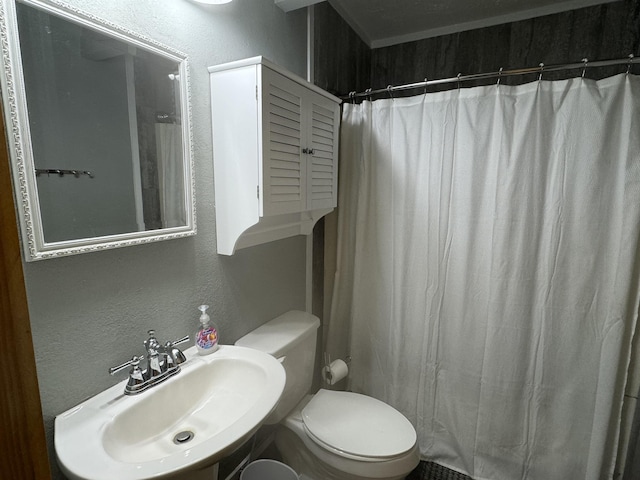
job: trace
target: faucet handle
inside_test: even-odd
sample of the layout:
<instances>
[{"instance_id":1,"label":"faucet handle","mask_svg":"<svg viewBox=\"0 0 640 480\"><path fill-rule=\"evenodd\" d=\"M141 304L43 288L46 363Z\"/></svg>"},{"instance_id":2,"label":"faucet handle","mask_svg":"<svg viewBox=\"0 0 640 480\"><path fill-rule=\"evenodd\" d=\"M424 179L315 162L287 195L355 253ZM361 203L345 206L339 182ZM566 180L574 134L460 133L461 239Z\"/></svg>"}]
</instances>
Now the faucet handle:
<instances>
[{"instance_id":1,"label":"faucet handle","mask_svg":"<svg viewBox=\"0 0 640 480\"><path fill-rule=\"evenodd\" d=\"M175 346L186 342L190 339L189 335L187 335L175 341L171 342L170 342L172 346Z\"/></svg>"},{"instance_id":2,"label":"faucet handle","mask_svg":"<svg viewBox=\"0 0 640 480\"><path fill-rule=\"evenodd\" d=\"M109 375L113 375L123 370L129 366L135 367L134 368L139 366L140 360L144 359L144 356L133 356L132 359L120 365L113 367L109 368Z\"/></svg>"}]
</instances>

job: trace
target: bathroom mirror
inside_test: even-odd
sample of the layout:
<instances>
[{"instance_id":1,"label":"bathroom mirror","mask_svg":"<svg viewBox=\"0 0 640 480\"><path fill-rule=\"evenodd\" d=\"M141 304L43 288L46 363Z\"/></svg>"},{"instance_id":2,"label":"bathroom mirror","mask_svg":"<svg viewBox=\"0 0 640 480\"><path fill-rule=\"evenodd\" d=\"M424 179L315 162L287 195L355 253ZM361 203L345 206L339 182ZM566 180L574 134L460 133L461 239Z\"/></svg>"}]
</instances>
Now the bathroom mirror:
<instances>
[{"instance_id":1,"label":"bathroom mirror","mask_svg":"<svg viewBox=\"0 0 640 480\"><path fill-rule=\"evenodd\" d=\"M3 73L1 77L4 115L25 258L29 261L189 236L196 234L187 57L180 52L56 0L0 0L0 27Z\"/></svg>"}]
</instances>

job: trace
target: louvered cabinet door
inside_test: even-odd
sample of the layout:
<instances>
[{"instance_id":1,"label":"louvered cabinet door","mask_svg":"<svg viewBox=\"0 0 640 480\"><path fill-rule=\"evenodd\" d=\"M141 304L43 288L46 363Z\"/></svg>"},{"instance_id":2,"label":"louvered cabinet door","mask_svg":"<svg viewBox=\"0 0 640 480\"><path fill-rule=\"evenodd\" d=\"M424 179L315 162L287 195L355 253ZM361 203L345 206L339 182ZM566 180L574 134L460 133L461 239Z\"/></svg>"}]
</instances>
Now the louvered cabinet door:
<instances>
[{"instance_id":1,"label":"louvered cabinet door","mask_svg":"<svg viewBox=\"0 0 640 480\"><path fill-rule=\"evenodd\" d=\"M337 204L337 187L339 112L339 105L324 97L313 92L309 92L307 103L307 107L309 123L309 135L307 141L309 148L307 158L307 179L306 198L307 210L327 208L334 208Z\"/></svg>"},{"instance_id":2,"label":"louvered cabinet door","mask_svg":"<svg viewBox=\"0 0 640 480\"><path fill-rule=\"evenodd\" d=\"M305 90L301 85L265 67L262 72L262 77L263 161L260 165L262 182L262 215L266 216L300 212L304 210L305 202L306 163L301 155L302 146L306 140L303 128L303 97Z\"/></svg>"}]
</instances>

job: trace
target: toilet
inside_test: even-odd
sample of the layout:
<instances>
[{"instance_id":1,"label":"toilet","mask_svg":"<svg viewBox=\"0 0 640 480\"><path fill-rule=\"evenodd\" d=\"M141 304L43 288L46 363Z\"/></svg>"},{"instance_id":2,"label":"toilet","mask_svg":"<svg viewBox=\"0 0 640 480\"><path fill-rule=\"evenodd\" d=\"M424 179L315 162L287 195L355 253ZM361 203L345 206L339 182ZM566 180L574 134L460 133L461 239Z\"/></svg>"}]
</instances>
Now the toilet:
<instances>
[{"instance_id":1,"label":"toilet","mask_svg":"<svg viewBox=\"0 0 640 480\"><path fill-rule=\"evenodd\" d=\"M399 480L405 478L419 463L416 431L406 417L392 407L374 398L356 393L322 389L310 395L315 359L317 332L320 323L317 317L303 311L289 311L254 330L238 340L235 345L257 349L273 355L281 361L286 373L286 384L280 401L265 423L280 425L276 434L276 445L285 462L300 474L300 479L317 480Z\"/></svg>"}]
</instances>

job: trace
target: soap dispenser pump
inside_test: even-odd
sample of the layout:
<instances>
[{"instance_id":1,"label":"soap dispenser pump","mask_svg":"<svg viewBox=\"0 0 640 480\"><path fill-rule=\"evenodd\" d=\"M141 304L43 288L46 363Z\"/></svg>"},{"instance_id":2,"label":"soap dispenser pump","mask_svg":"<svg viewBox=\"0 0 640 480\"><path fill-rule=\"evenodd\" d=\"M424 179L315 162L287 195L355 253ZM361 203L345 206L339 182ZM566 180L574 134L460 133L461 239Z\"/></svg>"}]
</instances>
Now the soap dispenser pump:
<instances>
[{"instance_id":1,"label":"soap dispenser pump","mask_svg":"<svg viewBox=\"0 0 640 480\"><path fill-rule=\"evenodd\" d=\"M206 355L215 352L218 348L218 339L219 341L218 331L215 325L211 323L210 317L205 311L210 307L207 305L202 305L197 308L201 311L200 322L201 324L199 329L196 333L196 338L195 343L197 350L200 355Z\"/></svg>"}]
</instances>

